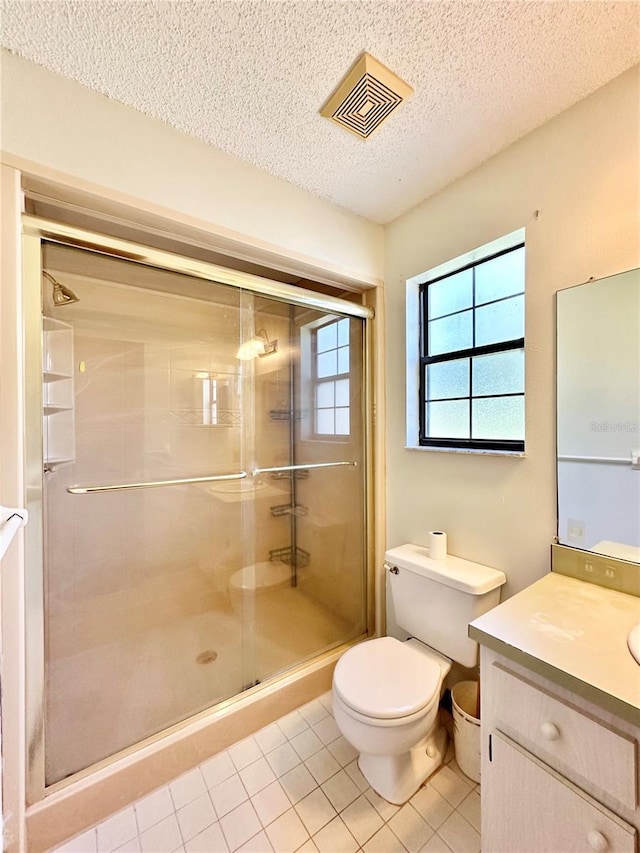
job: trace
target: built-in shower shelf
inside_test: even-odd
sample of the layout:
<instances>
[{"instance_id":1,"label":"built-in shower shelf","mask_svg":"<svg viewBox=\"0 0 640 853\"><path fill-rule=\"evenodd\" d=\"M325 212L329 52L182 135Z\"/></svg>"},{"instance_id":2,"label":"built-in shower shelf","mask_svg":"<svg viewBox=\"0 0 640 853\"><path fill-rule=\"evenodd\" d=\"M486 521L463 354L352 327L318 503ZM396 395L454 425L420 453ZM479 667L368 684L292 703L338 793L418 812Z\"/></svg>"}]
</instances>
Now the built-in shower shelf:
<instances>
[{"instance_id":1,"label":"built-in shower shelf","mask_svg":"<svg viewBox=\"0 0 640 853\"><path fill-rule=\"evenodd\" d=\"M307 516L308 512L308 508L306 506L299 504L295 505L287 504L281 504L270 508L271 515L274 517L280 517L290 515L297 517Z\"/></svg>"},{"instance_id":2,"label":"built-in shower shelf","mask_svg":"<svg viewBox=\"0 0 640 853\"><path fill-rule=\"evenodd\" d=\"M46 466L55 465L73 461L75 457L74 380L73 331L71 325L50 317L43 317L43 460Z\"/></svg>"},{"instance_id":3,"label":"built-in shower shelf","mask_svg":"<svg viewBox=\"0 0 640 853\"><path fill-rule=\"evenodd\" d=\"M277 561L300 568L304 568L308 566L310 561L310 554L306 551L300 548L293 549L291 546L282 548L269 551L269 561Z\"/></svg>"},{"instance_id":4,"label":"built-in shower shelf","mask_svg":"<svg viewBox=\"0 0 640 853\"><path fill-rule=\"evenodd\" d=\"M270 478L274 480L280 480L291 479L292 475L296 479L307 479L309 476L309 469L300 469L293 471L277 471L270 474Z\"/></svg>"}]
</instances>

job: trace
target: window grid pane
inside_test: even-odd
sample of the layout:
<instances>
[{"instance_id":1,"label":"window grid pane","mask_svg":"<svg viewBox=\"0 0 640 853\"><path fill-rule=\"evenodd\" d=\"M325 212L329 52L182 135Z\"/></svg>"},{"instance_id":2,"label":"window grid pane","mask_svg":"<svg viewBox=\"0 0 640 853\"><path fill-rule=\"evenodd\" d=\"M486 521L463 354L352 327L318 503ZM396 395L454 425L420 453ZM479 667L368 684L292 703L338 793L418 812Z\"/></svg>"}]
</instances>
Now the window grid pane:
<instances>
[{"instance_id":1,"label":"window grid pane","mask_svg":"<svg viewBox=\"0 0 640 853\"><path fill-rule=\"evenodd\" d=\"M350 392L348 375L350 368L350 322L347 318L337 321L333 321L317 328L315 334L315 376L314 431L317 436L348 436L350 432Z\"/></svg>"},{"instance_id":2,"label":"window grid pane","mask_svg":"<svg viewBox=\"0 0 640 853\"><path fill-rule=\"evenodd\" d=\"M525 247L519 246L422 286L423 326L422 342L426 350L422 355L424 370L421 390L423 421L420 443L436 445L440 442L454 446L501 446L524 450L524 295ZM472 282L470 300L468 292L468 281Z\"/></svg>"}]
</instances>

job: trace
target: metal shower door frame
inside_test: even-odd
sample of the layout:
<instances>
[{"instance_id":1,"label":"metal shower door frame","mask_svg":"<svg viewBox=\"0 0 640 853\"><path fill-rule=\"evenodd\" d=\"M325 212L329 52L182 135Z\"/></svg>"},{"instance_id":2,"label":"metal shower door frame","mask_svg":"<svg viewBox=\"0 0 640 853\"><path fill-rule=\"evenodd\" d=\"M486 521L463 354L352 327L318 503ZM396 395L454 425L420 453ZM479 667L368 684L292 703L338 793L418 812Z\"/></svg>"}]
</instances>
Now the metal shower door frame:
<instances>
[{"instance_id":1,"label":"metal shower door frame","mask_svg":"<svg viewBox=\"0 0 640 853\"><path fill-rule=\"evenodd\" d=\"M28 806L42 801L46 794L66 787L137 748L139 743L49 787L45 783L44 715L45 711L45 651L44 612L45 590L44 564L42 404L43 383L41 314L42 242L49 242L74 247L155 268L187 275L216 284L222 284L287 303L364 320L363 367L365 378L362 396L365 518L363 549L366 576L364 604L368 634L373 630L373 594L372 535L373 442L371 413L373 400L371 369L373 308L182 256L68 225L24 214L22 218L22 302L24 322L23 361L25 393L25 505L29 512L30 522L25 529L25 611L26 661L25 733L27 762L26 773L26 797ZM248 473L255 476L261 469L256 468Z\"/></svg>"}]
</instances>

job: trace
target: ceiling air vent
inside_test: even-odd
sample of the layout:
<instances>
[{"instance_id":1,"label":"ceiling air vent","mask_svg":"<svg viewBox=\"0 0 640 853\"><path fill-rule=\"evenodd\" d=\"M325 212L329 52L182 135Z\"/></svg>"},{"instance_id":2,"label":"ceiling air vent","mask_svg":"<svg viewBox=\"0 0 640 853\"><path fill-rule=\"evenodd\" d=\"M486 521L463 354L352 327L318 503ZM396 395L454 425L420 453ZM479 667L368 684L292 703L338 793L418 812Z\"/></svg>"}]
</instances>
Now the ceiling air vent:
<instances>
[{"instance_id":1,"label":"ceiling air vent","mask_svg":"<svg viewBox=\"0 0 640 853\"><path fill-rule=\"evenodd\" d=\"M365 52L361 55L320 111L321 115L340 125L363 139L369 138L398 106L414 92L411 87L369 54Z\"/></svg>"}]
</instances>

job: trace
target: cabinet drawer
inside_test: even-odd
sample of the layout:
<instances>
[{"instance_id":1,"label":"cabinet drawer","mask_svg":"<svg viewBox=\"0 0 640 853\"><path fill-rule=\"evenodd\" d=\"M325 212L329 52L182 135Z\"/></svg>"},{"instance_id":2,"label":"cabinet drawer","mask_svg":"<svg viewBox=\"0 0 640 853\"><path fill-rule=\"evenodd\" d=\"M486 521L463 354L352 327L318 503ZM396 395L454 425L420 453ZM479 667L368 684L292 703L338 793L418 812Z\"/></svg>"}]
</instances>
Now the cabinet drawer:
<instances>
[{"instance_id":1,"label":"cabinet drawer","mask_svg":"<svg viewBox=\"0 0 640 853\"><path fill-rule=\"evenodd\" d=\"M483 803L482 846L484 853L585 853L636 853L636 830L555 773L506 737L495 732L491 734L492 756L488 781L483 777Z\"/></svg>"},{"instance_id":2,"label":"cabinet drawer","mask_svg":"<svg viewBox=\"0 0 640 853\"><path fill-rule=\"evenodd\" d=\"M497 706L497 727L553 765L560 767L565 775L574 775L605 791L620 803L634 811L637 803L637 745L634 739L592 718L576 707L563 701L494 662L492 674L495 695L504 698Z\"/></svg>"}]
</instances>

